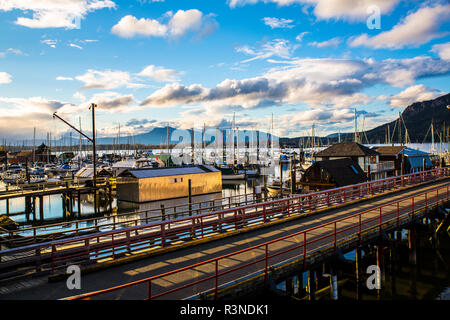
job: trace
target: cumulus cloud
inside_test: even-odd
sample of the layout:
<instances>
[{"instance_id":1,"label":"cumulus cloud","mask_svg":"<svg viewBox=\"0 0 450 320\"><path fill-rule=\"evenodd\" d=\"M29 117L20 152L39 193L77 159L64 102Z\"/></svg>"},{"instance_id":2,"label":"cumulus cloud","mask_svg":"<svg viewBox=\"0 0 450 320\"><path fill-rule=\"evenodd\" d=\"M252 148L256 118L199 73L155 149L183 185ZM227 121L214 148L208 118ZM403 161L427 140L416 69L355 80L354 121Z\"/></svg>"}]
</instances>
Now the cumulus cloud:
<instances>
[{"instance_id":1,"label":"cumulus cloud","mask_svg":"<svg viewBox=\"0 0 450 320\"><path fill-rule=\"evenodd\" d=\"M9 107L8 116L24 116L30 113L37 113L50 115L57 111L65 106L72 105L69 103L57 100L49 100L45 98L41 97L22 98L18 98L0 97L0 103L10 104L9 105L14 105L14 109ZM5 108L3 107L0 106L0 108Z\"/></svg>"},{"instance_id":2,"label":"cumulus cloud","mask_svg":"<svg viewBox=\"0 0 450 320\"><path fill-rule=\"evenodd\" d=\"M106 8L116 8L116 4L110 0L71 0L67 1L53 0L4 0L0 2L0 11L22 10L25 13L32 12L32 18L24 17L18 17L15 24L30 28L63 28L72 29L80 27L77 23L91 12Z\"/></svg>"},{"instance_id":3,"label":"cumulus cloud","mask_svg":"<svg viewBox=\"0 0 450 320\"><path fill-rule=\"evenodd\" d=\"M7 84L12 82L12 77L9 73L5 72L0 72L0 84Z\"/></svg>"},{"instance_id":4,"label":"cumulus cloud","mask_svg":"<svg viewBox=\"0 0 450 320\"><path fill-rule=\"evenodd\" d=\"M153 65L148 65L150 66L145 67L141 72L137 74L139 76L151 78L159 82L172 82L177 81L178 77L182 74L181 73L175 70L171 69L166 69L166 68Z\"/></svg>"},{"instance_id":5,"label":"cumulus cloud","mask_svg":"<svg viewBox=\"0 0 450 320\"><path fill-rule=\"evenodd\" d=\"M437 52L440 58L444 60L450 61L450 42L447 43L434 45L432 48L433 53L434 52Z\"/></svg>"},{"instance_id":6,"label":"cumulus cloud","mask_svg":"<svg viewBox=\"0 0 450 320\"><path fill-rule=\"evenodd\" d=\"M52 48L56 48L56 44L58 43L58 40L48 39L44 39L46 40L41 40L41 43L45 44L51 47Z\"/></svg>"},{"instance_id":7,"label":"cumulus cloud","mask_svg":"<svg viewBox=\"0 0 450 320\"><path fill-rule=\"evenodd\" d=\"M159 21L152 19L148 19L142 18L138 20L135 16L127 15L120 20L117 24L112 27L112 33L124 38L130 38L134 37L138 35L145 36L149 36L162 37L167 34L167 26L163 25Z\"/></svg>"},{"instance_id":8,"label":"cumulus cloud","mask_svg":"<svg viewBox=\"0 0 450 320\"><path fill-rule=\"evenodd\" d=\"M130 72L109 70L101 71L90 69L84 74L75 77L75 79L79 81L84 82L84 86L80 88L84 90L93 89L115 89L120 87L135 88L141 88L145 85L131 82L131 77Z\"/></svg>"},{"instance_id":9,"label":"cumulus cloud","mask_svg":"<svg viewBox=\"0 0 450 320\"><path fill-rule=\"evenodd\" d=\"M6 57L6 56L11 54L14 55L25 56L28 54L23 53L21 50L13 48L8 48L6 51L0 52L0 58L2 58Z\"/></svg>"},{"instance_id":10,"label":"cumulus cloud","mask_svg":"<svg viewBox=\"0 0 450 320\"><path fill-rule=\"evenodd\" d=\"M388 99L390 106L395 107L401 107L403 108L408 106L415 102L420 102L434 99L443 94L445 94L436 89L430 88L420 84L418 85L411 86L399 93L393 96L388 98L383 96L381 99Z\"/></svg>"},{"instance_id":11,"label":"cumulus cloud","mask_svg":"<svg viewBox=\"0 0 450 320\"><path fill-rule=\"evenodd\" d=\"M293 20L289 19L281 18L269 17L265 17L261 20L263 20L264 24L272 28L272 29L279 28L293 28L294 26L293 24L292 26Z\"/></svg>"},{"instance_id":12,"label":"cumulus cloud","mask_svg":"<svg viewBox=\"0 0 450 320\"><path fill-rule=\"evenodd\" d=\"M318 48L334 47L338 46L341 42L341 41L340 37L336 37L322 42L318 42L316 41L309 43L309 45L314 46Z\"/></svg>"},{"instance_id":13,"label":"cumulus cloud","mask_svg":"<svg viewBox=\"0 0 450 320\"><path fill-rule=\"evenodd\" d=\"M134 102L134 96L130 94L128 95L123 95L116 92L107 91L94 95L86 105L89 105L93 103L97 104L99 110L107 111L113 113L122 113L134 111L138 108L132 105Z\"/></svg>"},{"instance_id":14,"label":"cumulus cloud","mask_svg":"<svg viewBox=\"0 0 450 320\"><path fill-rule=\"evenodd\" d=\"M351 21L365 21L369 15L368 12L368 8L372 6L377 6L380 10L382 14L390 13L401 0L360 0L356 1L352 0L228 0L227 2L230 7L233 8L250 4L255 4L260 2L267 3L274 3L280 6L287 6L297 4L314 7L313 14L320 19L343 19Z\"/></svg>"},{"instance_id":15,"label":"cumulus cloud","mask_svg":"<svg viewBox=\"0 0 450 320\"><path fill-rule=\"evenodd\" d=\"M71 77L58 76L57 78L56 76L56 80L61 81L71 81L75 80Z\"/></svg>"},{"instance_id":16,"label":"cumulus cloud","mask_svg":"<svg viewBox=\"0 0 450 320\"><path fill-rule=\"evenodd\" d=\"M128 15L122 18L117 24L112 27L111 31L112 33L124 38L131 38L137 36L146 36L176 38L186 35L187 33L194 32L203 36L207 35L214 31L217 25L213 14L205 15L200 11L196 9L191 9L189 10L179 10L174 14L170 11L165 13L161 18L157 19L144 18L138 19L132 15ZM166 24L162 20L166 19L169 18L169 20Z\"/></svg>"},{"instance_id":17,"label":"cumulus cloud","mask_svg":"<svg viewBox=\"0 0 450 320\"><path fill-rule=\"evenodd\" d=\"M142 106L157 107L168 107L182 104L203 106L217 111L221 108L239 107L245 109L291 104L306 104L312 108L332 107L338 109L346 108L350 106L366 104L374 99L360 92L377 84L383 83L401 87L409 84L413 84L415 80L431 75L450 74L450 63L440 60L435 60L429 57L417 57L412 59L403 59L397 60L391 59L379 61L371 60L311 59L301 59L290 61L285 61L284 65L272 69L258 77L237 80L227 79L211 88L206 88L199 84L187 86L177 83L167 85L148 96L141 104Z\"/></svg>"},{"instance_id":18,"label":"cumulus cloud","mask_svg":"<svg viewBox=\"0 0 450 320\"><path fill-rule=\"evenodd\" d=\"M256 60L267 59L273 57L278 57L286 59L290 58L294 52L298 47L298 45L292 45L289 40L281 39L273 39L275 40L265 42L260 48L253 48L246 45L235 48L237 52L252 56L254 57L241 61L241 63L247 63Z\"/></svg>"},{"instance_id":19,"label":"cumulus cloud","mask_svg":"<svg viewBox=\"0 0 450 320\"><path fill-rule=\"evenodd\" d=\"M449 19L450 15L450 4L445 5L437 5L433 7L424 7L409 15L391 29L391 30L383 32L375 36L371 37L366 34L361 35L349 41L351 47L364 46L377 49L383 48L394 49L402 48L406 46L419 46L432 40L448 34L443 32L438 31L440 25Z\"/></svg>"}]
</instances>

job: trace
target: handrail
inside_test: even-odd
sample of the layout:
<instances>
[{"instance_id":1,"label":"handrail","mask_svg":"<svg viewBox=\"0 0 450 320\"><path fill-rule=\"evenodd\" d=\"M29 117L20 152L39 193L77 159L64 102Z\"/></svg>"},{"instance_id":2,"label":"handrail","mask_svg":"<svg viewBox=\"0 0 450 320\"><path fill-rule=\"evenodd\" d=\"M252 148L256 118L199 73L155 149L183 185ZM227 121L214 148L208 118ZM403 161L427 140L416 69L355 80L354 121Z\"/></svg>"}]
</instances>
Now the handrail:
<instances>
[{"instance_id":1,"label":"handrail","mask_svg":"<svg viewBox=\"0 0 450 320\"><path fill-rule=\"evenodd\" d=\"M115 259L120 252L128 252L153 249L157 247L165 247L173 241L190 241L196 238L204 238L218 232L223 232L237 230L251 225L264 224L272 221L277 218L289 217L294 214L308 214L319 207L328 208L335 204L341 204L360 199L365 195L371 196L377 192L384 192L385 190L416 183L418 179L422 182L438 177L448 176L450 170L444 168L410 175L391 178L319 192L266 202L218 211L195 216L153 223L110 231L102 232L66 239L36 244L0 251L0 256L13 256L9 265L23 261L35 261L41 269L50 268L52 273L66 262L70 262L74 259L82 259L93 262L100 259ZM22 257L20 253L32 251L37 252L33 260L33 256ZM51 264L40 263L51 252ZM16 261L13 258L18 254ZM4 264L0 261L0 267Z\"/></svg>"},{"instance_id":2,"label":"handrail","mask_svg":"<svg viewBox=\"0 0 450 320\"><path fill-rule=\"evenodd\" d=\"M379 229L381 233L383 225L395 222L399 225L399 221L411 215L413 220L414 214L431 206L438 205L440 201L439 195L439 191L445 189L446 193L444 196L445 201L449 201L449 184L426 192L392 202L339 219L289 235L231 253L227 254L162 274L106 289L80 295L74 297L66 298L66 300L74 300L89 299L96 296L145 283L147 283L149 288L147 299L153 299L185 288L208 280L215 279L215 286L207 291L214 290L216 299L218 290L218 278L222 275L265 261L264 275L266 280L268 275L268 260L274 257L303 247L303 261L305 263L307 245L329 237L333 237L333 241L328 243L327 247L334 246L335 252L338 244L337 237L338 234L358 227L358 231L346 236L344 240L358 236L360 240L362 233ZM213 276L207 276L207 277L155 295L151 293L151 285L152 281L205 265L211 263L215 263L216 267ZM236 267L221 273L218 272L218 261L260 248L265 248L265 257L247 263L243 266ZM300 244L280 252L275 253L271 255L268 254L268 246L303 234L304 241ZM334 225L333 232L306 242L306 233L330 226ZM359 222L343 228L338 231L337 224L344 221L353 219L359 216ZM409 211L400 214L400 208L399 203L411 200L411 205L401 208ZM435 201L431 203L427 202L427 194L436 192L436 196ZM375 218L369 218L364 221L360 220L362 216L372 212L376 212ZM425 195L424 205L420 208L414 200ZM367 224L376 220L378 223L363 232L362 225ZM383 214L382 209L393 204L397 205L395 209ZM395 214L394 218L383 222L383 216L387 216ZM298 254L297 257L302 256L302 254ZM316 247L313 252L318 250ZM319 249L323 249L322 245Z\"/></svg>"}]
</instances>

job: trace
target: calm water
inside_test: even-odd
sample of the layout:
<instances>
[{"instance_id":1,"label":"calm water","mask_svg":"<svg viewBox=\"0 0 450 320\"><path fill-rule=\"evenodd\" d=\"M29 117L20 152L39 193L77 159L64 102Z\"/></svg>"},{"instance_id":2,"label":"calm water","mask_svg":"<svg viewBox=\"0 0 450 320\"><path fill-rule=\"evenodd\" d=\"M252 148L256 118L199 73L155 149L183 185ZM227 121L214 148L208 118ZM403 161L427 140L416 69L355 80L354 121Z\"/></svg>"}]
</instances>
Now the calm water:
<instances>
[{"instance_id":1,"label":"calm water","mask_svg":"<svg viewBox=\"0 0 450 320\"><path fill-rule=\"evenodd\" d=\"M450 300L450 238L448 234L441 237L438 247L433 247L429 239L431 227L426 230L416 230L415 235L416 242L411 246L416 249L409 249L408 236L408 230L402 230L400 240L392 233L392 239L396 239L391 246L383 246L383 253L381 290L369 290L366 283L370 274L366 272L368 266L377 264L377 260L375 244L362 249L360 285L357 285L355 273L355 250L345 253L345 262L333 264L334 271L330 272L330 264L324 264L311 271L314 275L313 285L316 289L316 300ZM293 296L298 299L307 299L305 287L307 283L308 272L300 272L298 276L303 277L303 287L299 290L297 275L287 281L293 280ZM337 290L330 290L330 277L325 273L330 273L335 276L338 284ZM282 293L287 294L287 282L283 281L275 285ZM291 299L291 293L284 298Z\"/></svg>"}]
</instances>

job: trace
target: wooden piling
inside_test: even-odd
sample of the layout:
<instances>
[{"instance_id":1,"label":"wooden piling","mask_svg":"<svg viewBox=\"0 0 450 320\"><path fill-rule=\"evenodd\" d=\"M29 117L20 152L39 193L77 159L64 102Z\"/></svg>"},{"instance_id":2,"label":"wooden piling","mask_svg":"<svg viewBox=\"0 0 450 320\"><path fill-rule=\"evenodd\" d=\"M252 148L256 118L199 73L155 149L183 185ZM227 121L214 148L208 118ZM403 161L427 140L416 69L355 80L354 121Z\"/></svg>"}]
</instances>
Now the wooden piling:
<instances>
[{"instance_id":1,"label":"wooden piling","mask_svg":"<svg viewBox=\"0 0 450 320\"><path fill-rule=\"evenodd\" d=\"M43 198L45 197L41 196L39 198L39 214L41 223L43 220L44 222L44 202Z\"/></svg>"},{"instance_id":2,"label":"wooden piling","mask_svg":"<svg viewBox=\"0 0 450 320\"><path fill-rule=\"evenodd\" d=\"M191 187L192 189L192 183L190 178L188 181L188 196L189 212L189 216L192 216L192 192Z\"/></svg>"},{"instance_id":3,"label":"wooden piling","mask_svg":"<svg viewBox=\"0 0 450 320\"><path fill-rule=\"evenodd\" d=\"M308 270L308 282L307 289L308 299L311 300L315 300L315 291L314 276L314 272L310 270Z\"/></svg>"}]
</instances>

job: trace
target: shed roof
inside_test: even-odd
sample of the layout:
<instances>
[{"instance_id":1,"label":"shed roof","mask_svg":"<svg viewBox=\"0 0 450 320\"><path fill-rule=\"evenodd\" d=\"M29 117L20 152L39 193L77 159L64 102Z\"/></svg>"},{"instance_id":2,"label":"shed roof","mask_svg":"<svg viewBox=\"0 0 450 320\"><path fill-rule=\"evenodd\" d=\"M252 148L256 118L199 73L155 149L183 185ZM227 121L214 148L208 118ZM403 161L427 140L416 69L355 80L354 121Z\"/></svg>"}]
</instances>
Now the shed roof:
<instances>
[{"instance_id":1,"label":"shed roof","mask_svg":"<svg viewBox=\"0 0 450 320\"><path fill-rule=\"evenodd\" d=\"M309 170L313 170L314 166L318 166L322 168L328 172L339 187L344 186L366 182L368 178L364 172L356 162L349 158L344 158L340 159L319 161L315 162L310 168L308 168L304 175L306 177Z\"/></svg>"},{"instance_id":2,"label":"shed roof","mask_svg":"<svg viewBox=\"0 0 450 320\"><path fill-rule=\"evenodd\" d=\"M379 155L379 153L363 145L353 142L344 142L342 143L338 143L331 146L319 152L314 155L316 157L343 157L364 156L374 156Z\"/></svg>"},{"instance_id":3,"label":"shed roof","mask_svg":"<svg viewBox=\"0 0 450 320\"><path fill-rule=\"evenodd\" d=\"M220 172L216 168L206 165L200 165L196 166L177 167L169 168L161 168L139 169L131 169L127 170L119 176L128 176L130 175L134 177L139 179L146 178L160 177L167 176L182 175L197 174L211 172Z\"/></svg>"},{"instance_id":4,"label":"shed roof","mask_svg":"<svg viewBox=\"0 0 450 320\"><path fill-rule=\"evenodd\" d=\"M397 155L401 153L406 147L404 146L376 146L372 148L372 149L376 151L382 155Z\"/></svg>"},{"instance_id":5,"label":"shed roof","mask_svg":"<svg viewBox=\"0 0 450 320\"><path fill-rule=\"evenodd\" d=\"M403 152L405 155L406 156L430 156L430 154L426 152L420 150L409 148L405 148L403 151Z\"/></svg>"}]
</instances>

